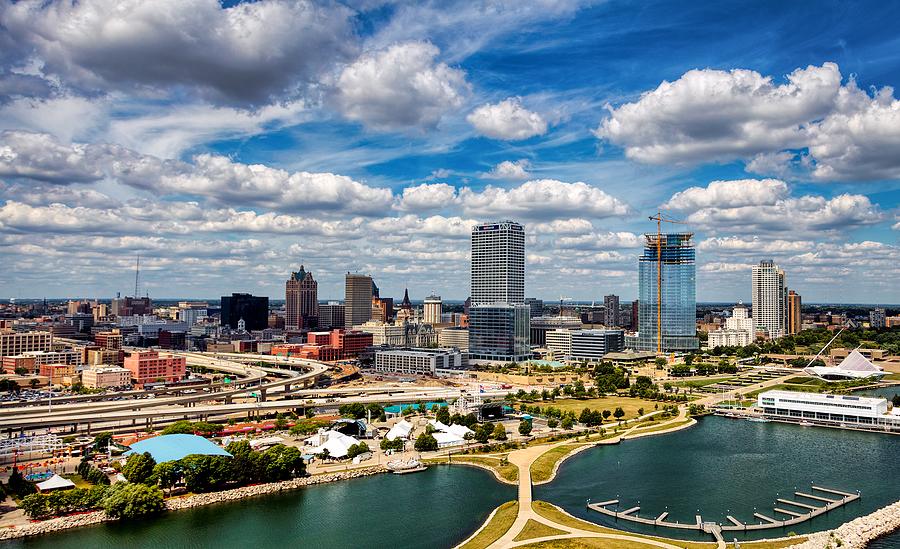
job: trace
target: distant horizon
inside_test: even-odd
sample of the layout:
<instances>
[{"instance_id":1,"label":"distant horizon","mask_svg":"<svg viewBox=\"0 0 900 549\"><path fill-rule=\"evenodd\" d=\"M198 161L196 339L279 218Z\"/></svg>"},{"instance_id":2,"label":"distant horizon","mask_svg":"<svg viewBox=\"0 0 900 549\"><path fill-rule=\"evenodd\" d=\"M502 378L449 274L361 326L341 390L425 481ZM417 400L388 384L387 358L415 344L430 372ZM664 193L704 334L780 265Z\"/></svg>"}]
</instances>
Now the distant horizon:
<instances>
[{"instance_id":1,"label":"distant horizon","mask_svg":"<svg viewBox=\"0 0 900 549\"><path fill-rule=\"evenodd\" d=\"M81 296L75 297L20 298L0 298L0 302L9 302L13 299L17 302L40 302L44 300L51 301L90 300L110 301L116 297L90 297ZM900 304L884 303L836 302L809 302L803 301L802 306L826 306L830 305L839 306L855 306L885 308L900 308ZM210 301L219 302L222 296L216 297L156 297L150 296L151 301L158 302L197 301ZM698 301L695 305L702 306L722 305L726 306L741 303L752 307L752 302L740 300L728 301ZM566 300L562 305L588 305L594 303L599 306L603 305L602 298L597 300ZM545 299L537 297L536 299L541 299L545 305L559 305L559 299ZM464 304L465 300L455 299L442 299L442 303ZM344 298L318 298L319 303L334 301L342 302ZM270 302L283 302L285 298L273 298L269 296L256 296L260 297L268 297ZM620 303L631 303L637 299L624 299L620 296ZM411 303L422 303L424 299L411 299ZM399 302L399 298L395 298L395 305Z\"/></svg>"}]
</instances>

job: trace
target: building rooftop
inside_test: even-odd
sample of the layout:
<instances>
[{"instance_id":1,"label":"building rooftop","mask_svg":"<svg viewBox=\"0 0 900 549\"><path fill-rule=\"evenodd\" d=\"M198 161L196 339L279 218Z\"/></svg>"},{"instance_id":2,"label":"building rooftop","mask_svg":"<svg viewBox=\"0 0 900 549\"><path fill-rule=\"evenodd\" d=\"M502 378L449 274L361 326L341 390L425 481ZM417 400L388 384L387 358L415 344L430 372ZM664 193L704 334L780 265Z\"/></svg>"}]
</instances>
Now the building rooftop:
<instances>
[{"instance_id":1,"label":"building rooftop","mask_svg":"<svg viewBox=\"0 0 900 549\"><path fill-rule=\"evenodd\" d=\"M179 460L188 455L217 455L231 457L231 454L211 441L200 436L188 434L172 434L159 436L141 441L131 445L130 450L125 453L126 456L135 453L149 452L157 463Z\"/></svg>"}]
</instances>

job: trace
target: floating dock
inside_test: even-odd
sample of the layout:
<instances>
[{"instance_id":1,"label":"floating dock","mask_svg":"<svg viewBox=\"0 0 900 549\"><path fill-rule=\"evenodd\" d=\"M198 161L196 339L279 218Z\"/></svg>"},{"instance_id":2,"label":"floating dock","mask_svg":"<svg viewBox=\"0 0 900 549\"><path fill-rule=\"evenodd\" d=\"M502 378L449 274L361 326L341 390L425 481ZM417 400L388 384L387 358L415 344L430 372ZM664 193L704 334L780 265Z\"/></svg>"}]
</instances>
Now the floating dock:
<instances>
[{"instance_id":1,"label":"floating dock","mask_svg":"<svg viewBox=\"0 0 900 549\"><path fill-rule=\"evenodd\" d=\"M809 520L860 498L860 494L813 485L808 492L794 492L795 497L805 499L814 503L780 498L776 499L776 504L781 506L773 508L773 514L790 517L782 520L757 512L753 516L761 522L753 524L742 522L730 515L726 516L728 523L703 522L701 515L696 515L694 523L683 523L667 521L668 512L662 513L655 518L642 517L638 515L641 507L635 506L622 511L618 510L619 499L586 504L589 509L614 518L647 525L678 529L689 529L709 533L720 540L721 532L738 531L751 531L789 527ZM814 492L824 493L828 496L818 494Z\"/></svg>"}]
</instances>

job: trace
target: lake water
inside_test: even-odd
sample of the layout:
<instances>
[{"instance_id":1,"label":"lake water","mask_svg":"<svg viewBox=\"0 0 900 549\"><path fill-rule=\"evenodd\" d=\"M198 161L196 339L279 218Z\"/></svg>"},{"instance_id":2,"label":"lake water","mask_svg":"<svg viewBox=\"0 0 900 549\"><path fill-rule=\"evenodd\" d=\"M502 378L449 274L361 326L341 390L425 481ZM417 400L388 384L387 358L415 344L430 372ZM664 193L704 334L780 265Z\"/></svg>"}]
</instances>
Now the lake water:
<instances>
[{"instance_id":1,"label":"lake water","mask_svg":"<svg viewBox=\"0 0 900 549\"><path fill-rule=\"evenodd\" d=\"M381 547L425 548L452 547L476 530L495 507L516 497L515 487L498 483L490 473L476 468L439 466L420 473L401 475L384 474L305 488L279 494L167 513L159 518L136 524L111 523L8 543L0 546L55 549L190 548L214 547L218 549L256 547L342 548Z\"/></svg>"},{"instance_id":2,"label":"lake water","mask_svg":"<svg viewBox=\"0 0 900 549\"><path fill-rule=\"evenodd\" d=\"M745 522L754 522L753 513L758 512L774 518L775 498L795 499L794 491L808 492L811 483L850 492L861 491L861 499L810 521L790 527L791 532L804 533L831 528L900 499L900 436L809 427L772 422L758 423L719 417L705 417L692 428L675 433L626 441L621 445L600 447L582 452L565 462L552 483L535 487L536 498L556 503L576 516L617 528L691 539L710 539L701 535L694 537L687 531L645 526L611 518L586 509L586 502L619 499L621 511L640 504L640 516L654 517L668 510L670 521L693 522L699 513L704 519L725 523L727 514ZM754 534L755 538L786 535L779 528Z\"/></svg>"}]
</instances>

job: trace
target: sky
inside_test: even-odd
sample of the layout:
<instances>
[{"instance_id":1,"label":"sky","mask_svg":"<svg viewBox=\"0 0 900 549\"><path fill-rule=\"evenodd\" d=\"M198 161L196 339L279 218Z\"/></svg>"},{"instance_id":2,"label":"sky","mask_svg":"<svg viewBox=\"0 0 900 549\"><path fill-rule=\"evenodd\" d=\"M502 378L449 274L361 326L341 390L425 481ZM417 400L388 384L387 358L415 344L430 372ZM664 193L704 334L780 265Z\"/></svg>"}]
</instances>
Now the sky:
<instances>
[{"instance_id":1,"label":"sky","mask_svg":"<svg viewBox=\"0 0 900 549\"><path fill-rule=\"evenodd\" d=\"M749 301L751 265L773 258L786 272L788 286L809 302L900 303L900 36L888 22L900 20L900 3L889 2L452 1L443 2L139 0L0 0L0 298L103 297L134 293L134 260L141 255L141 293L156 297L215 297L237 291L282 298L286 278L302 264L318 279L320 299L341 299L345 272L371 273L383 296L422 298L433 292L454 300L468 296L470 228L478 222L512 218L526 227L526 295L548 299L600 300L608 292L635 299L642 233L657 229L648 217L661 210L679 223L663 229L694 232L697 249L697 298L701 301Z\"/></svg>"}]
</instances>

